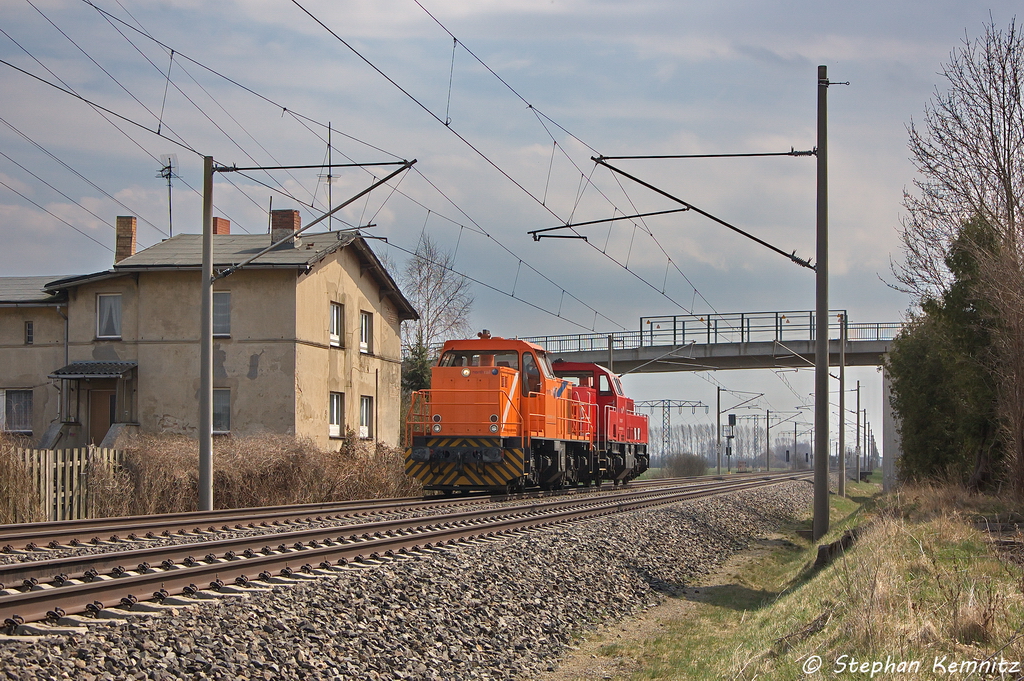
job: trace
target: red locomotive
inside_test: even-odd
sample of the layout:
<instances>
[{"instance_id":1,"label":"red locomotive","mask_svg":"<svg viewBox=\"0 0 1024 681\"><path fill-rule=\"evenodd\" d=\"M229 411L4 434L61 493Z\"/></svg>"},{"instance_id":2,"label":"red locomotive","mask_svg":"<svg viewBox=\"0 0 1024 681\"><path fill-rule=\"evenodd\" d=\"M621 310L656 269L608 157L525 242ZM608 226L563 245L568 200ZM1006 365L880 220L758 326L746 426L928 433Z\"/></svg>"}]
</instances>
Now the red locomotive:
<instances>
[{"instance_id":1,"label":"red locomotive","mask_svg":"<svg viewBox=\"0 0 1024 681\"><path fill-rule=\"evenodd\" d=\"M551 361L542 347L525 341L492 337L485 331L476 339L447 341L432 372L431 389L414 393L407 423L406 473L422 481L426 489L448 492L475 490L516 491L532 485L550 489L571 486L627 483L648 468L648 417L634 412L634 401L624 396L619 377L599 365Z\"/></svg>"}]
</instances>

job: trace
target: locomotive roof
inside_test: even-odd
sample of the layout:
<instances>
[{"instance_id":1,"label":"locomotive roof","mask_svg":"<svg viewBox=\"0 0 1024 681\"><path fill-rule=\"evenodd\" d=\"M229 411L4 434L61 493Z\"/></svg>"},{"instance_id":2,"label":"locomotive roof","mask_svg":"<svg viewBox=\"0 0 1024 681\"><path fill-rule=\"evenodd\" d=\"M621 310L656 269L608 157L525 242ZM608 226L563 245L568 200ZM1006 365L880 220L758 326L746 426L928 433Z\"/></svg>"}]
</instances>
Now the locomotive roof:
<instances>
[{"instance_id":1,"label":"locomotive roof","mask_svg":"<svg viewBox=\"0 0 1024 681\"><path fill-rule=\"evenodd\" d=\"M462 339L449 340L445 342L441 352L453 349L461 350L472 349L515 350L531 349L542 353L546 352L543 347L528 341L516 339L511 339L495 336L484 338Z\"/></svg>"},{"instance_id":2,"label":"locomotive roof","mask_svg":"<svg viewBox=\"0 0 1024 681\"><path fill-rule=\"evenodd\" d=\"M567 372L578 371L590 371L596 368L601 371L613 376L619 376L611 370L601 365L593 363L569 362L556 358L553 362L553 367L556 372L563 371Z\"/></svg>"}]
</instances>

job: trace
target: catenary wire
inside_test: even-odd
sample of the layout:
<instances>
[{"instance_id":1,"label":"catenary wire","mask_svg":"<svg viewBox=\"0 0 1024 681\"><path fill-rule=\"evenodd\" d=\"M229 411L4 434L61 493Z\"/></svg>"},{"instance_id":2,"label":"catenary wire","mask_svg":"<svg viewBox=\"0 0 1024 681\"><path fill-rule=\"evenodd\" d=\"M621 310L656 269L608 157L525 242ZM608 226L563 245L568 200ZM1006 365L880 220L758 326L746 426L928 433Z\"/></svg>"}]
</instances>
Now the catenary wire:
<instances>
[{"instance_id":1,"label":"catenary wire","mask_svg":"<svg viewBox=\"0 0 1024 681\"><path fill-rule=\"evenodd\" d=\"M266 97L252 89L245 86L238 82L184 54L179 50L174 50L174 52L179 58L194 64L199 67L250 93L264 101L274 106L281 109L282 113L287 113L291 116L313 134L323 141L323 137L311 129L307 124L313 124L325 129L327 125L319 122L307 116L305 116ZM88 5L103 15L110 21L114 21L154 42L165 50L170 51L174 49L158 40L150 34L143 28L141 30L127 23L98 6L90 0L82 0ZM625 328L623 325L598 312L595 308L585 303L562 287L556 284L551 279L529 264L525 263L532 270L578 302L589 309L595 312L595 320L599 316L621 328ZM342 136L396 158L400 158L399 156L369 143L344 133L340 133ZM514 253L492 235L479 228L480 232L498 244L505 250L519 259ZM444 197L461 212L465 216L465 211L458 207L448 196ZM427 180L436 191L440 191L438 187L433 183ZM426 179L422 172L417 169L417 173ZM129 16L138 23L137 19L129 13ZM399 194L411 199L411 198L399 191ZM300 200L299 203L305 203ZM558 123L551 122L556 125ZM181 67L179 62L179 69ZM472 145L468 145L472 148Z\"/></svg>"}]
</instances>

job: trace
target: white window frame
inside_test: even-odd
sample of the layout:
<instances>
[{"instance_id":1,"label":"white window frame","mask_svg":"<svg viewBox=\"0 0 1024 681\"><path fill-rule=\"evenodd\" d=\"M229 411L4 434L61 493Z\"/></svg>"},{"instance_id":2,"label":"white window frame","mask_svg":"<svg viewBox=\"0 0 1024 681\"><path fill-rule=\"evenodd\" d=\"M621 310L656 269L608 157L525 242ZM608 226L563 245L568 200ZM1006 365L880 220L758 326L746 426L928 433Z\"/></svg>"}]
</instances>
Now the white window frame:
<instances>
[{"instance_id":1,"label":"white window frame","mask_svg":"<svg viewBox=\"0 0 1024 681\"><path fill-rule=\"evenodd\" d=\"M344 319L344 308L343 304L331 301L330 306L329 333L330 345L334 347L343 347Z\"/></svg>"},{"instance_id":2,"label":"white window frame","mask_svg":"<svg viewBox=\"0 0 1024 681\"><path fill-rule=\"evenodd\" d=\"M25 328L25 332L24 345L34 345L34 321L30 320L26 320L24 324Z\"/></svg>"},{"instance_id":3,"label":"white window frame","mask_svg":"<svg viewBox=\"0 0 1024 681\"><path fill-rule=\"evenodd\" d=\"M123 310L122 303L122 294L118 293L99 293L96 297L96 339L115 339L120 340L122 336L122 314ZM103 299L117 299L116 313L111 321L117 326L115 334L103 334L103 316L101 308Z\"/></svg>"},{"instance_id":4,"label":"white window frame","mask_svg":"<svg viewBox=\"0 0 1024 681\"><path fill-rule=\"evenodd\" d=\"M214 337L226 338L231 336L231 293L228 291L213 291L213 333ZM226 306L226 315L224 309ZM221 315L218 319L218 313Z\"/></svg>"},{"instance_id":5,"label":"white window frame","mask_svg":"<svg viewBox=\"0 0 1024 681\"><path fill-rule=\"evenodd\" d=\"M373 436L373 425L374 397L364 395L360 397L360 414L359 437L363 439L371 439Z\"/></svg>"},{"instance_id":6,"label":"white window frame","mask_svg":"<svg viewBox=\"0 0 1024 681\"><path fill-rule=\"evenodd\" d=\"M218 434L229 434L231 427L231 390L228 388L215 388L213 391L213 400L212 404L213 410L213 417L212 421L213 433ZM226 425L222 422L218 424L217 414L218 396L222 402L225 398L225 394L227 400ZM220 424L221 428L217 427Z\"/></svg>"},{"instance_id":7,"label":"white window frame","mask_svg":"<svg viewBox=\"0 0 1024 681\"><path fill-rule=\"evenodd\" d=\"M32 426L33 415L32 412L34 407L33 400L33 391L30 389L0 389L0 431L22 434L32 435L33 431ZM28 393L28 428L9 429L7 417L8 405L8 393L12 392L23 393Z\"/></svg>"},{"instance_id":8,"label":"white window frame","mask_svg":"<svg viewBox=\"0 0 1024 681\"><path fill-rule=\"evenodd\" d=\"M366 354L373 354L373 313L366 311L360 311L360 352Z\"/></svg>"},{"instance_id":9,"label":"white window frame","mask_svg":"<svg viewBox=\"0 0 1024 681\"><path fill-rule=\"evenodd\" d=\"M338 392L329 392L329 437L334 438L340 438L343 436L344 422L344 393Z\"/></svg>"}]
</instances>

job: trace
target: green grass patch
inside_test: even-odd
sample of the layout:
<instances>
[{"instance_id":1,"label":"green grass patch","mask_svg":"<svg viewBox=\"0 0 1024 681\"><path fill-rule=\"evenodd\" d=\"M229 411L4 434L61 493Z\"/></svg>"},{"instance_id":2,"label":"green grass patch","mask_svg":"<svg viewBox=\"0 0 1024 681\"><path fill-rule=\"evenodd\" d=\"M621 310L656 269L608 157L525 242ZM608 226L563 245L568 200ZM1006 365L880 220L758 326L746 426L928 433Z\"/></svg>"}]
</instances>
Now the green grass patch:
<instances>
[{"instance_id":1,"label":"green grass patch","mask_svg":"<svg viewBox=\"0 0 1024 681\"><path fill-rule=\"evenodd\" d=\"M900 662L911 676L915 660L918 678L947 677L950 662L980 665L994 655L996 660L1024 660L1024 573L1017 564L1000 557L986 534L975 527L977 517L1018 510L1004 500L981 497L943 488L913 488L882 498L879 484L849 482L846 498L830 497L831 532L818 543L802 539L797 530L810 528L809 518L764 541L755 553L733 560L707 584L691 588L664 612L670 612L653 637L605 646L597 654L630 659L630 679L743 679L870 678L871 663L881 664L874 678L901 678L897 672ZM861 525L867 528L849 551L824 569L814 569L817 545L838 539L846 529ZM848 667L855 660L870 666L851 675ZM807 675L805 665L813 667L820 658L820 671Z\"/></svg>"}]
</instances>

